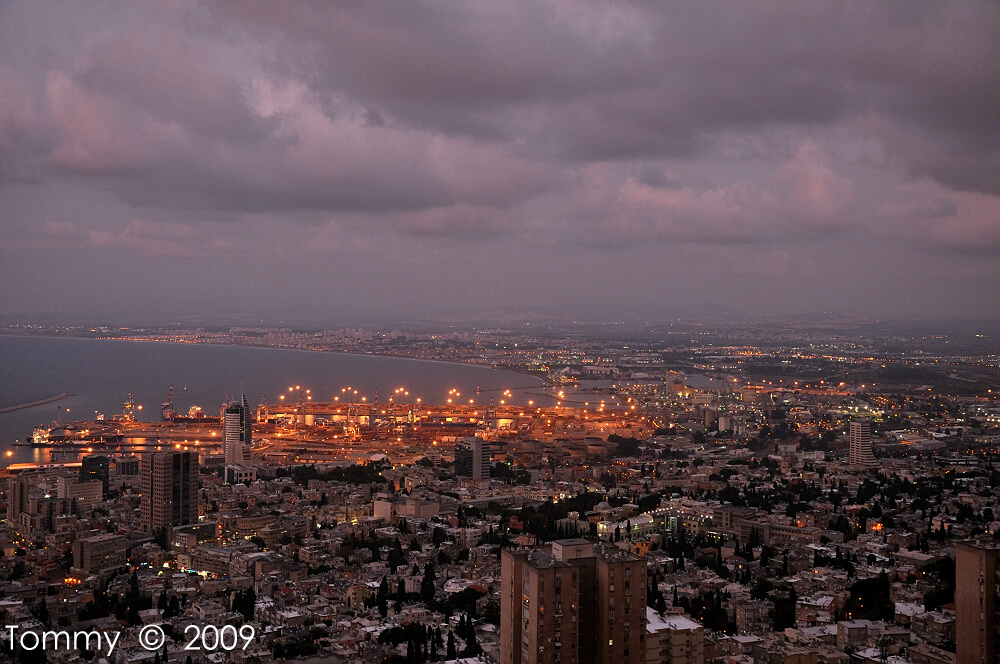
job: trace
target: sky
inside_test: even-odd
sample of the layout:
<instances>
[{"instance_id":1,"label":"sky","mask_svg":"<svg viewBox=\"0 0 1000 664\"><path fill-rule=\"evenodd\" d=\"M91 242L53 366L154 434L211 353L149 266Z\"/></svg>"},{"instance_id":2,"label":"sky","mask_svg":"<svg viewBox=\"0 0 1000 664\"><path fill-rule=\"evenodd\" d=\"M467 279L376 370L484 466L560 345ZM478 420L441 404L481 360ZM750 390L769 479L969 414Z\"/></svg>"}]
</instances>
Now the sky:
<instances>
[{"instance_id":1,"label":"sky","mask_svg":"<svg viewBox=\"0 0 1000 664\"><path fill-rule=\"evenodd\" d=\"M1000 9L995 0L939 3L885 2L505 0L501 2L49 2L0 0L0 316L20 320L82 316L213 320L308 321L587 311L657 317L681 310L728 311L776 317L831 310L891 318L997 318L1000 297Z\"/></svg>"}]
</instances>

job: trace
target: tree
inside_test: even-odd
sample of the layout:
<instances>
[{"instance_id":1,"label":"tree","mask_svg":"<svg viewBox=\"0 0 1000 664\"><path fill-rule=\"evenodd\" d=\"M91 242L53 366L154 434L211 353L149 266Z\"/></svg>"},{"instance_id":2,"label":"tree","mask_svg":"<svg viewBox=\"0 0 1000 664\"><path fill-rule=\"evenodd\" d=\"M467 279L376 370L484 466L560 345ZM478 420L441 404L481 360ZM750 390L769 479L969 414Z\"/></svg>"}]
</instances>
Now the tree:
<instances>
[{"instance_id":1,"label":"tree","mask_svg":"<svg viewBox=\"0 0 1000 664\"><path fill-rule=\"evenodd\" d=\"M47 658L46 651L40 647L33 650L27 650L18 646L17 651L17 658L18 664L47 664Z\"/></svg>"},{"instance_id":2,"label":"tree","mask_svg":"<svg viewBox=\"0 0 1000 664\"><path fill-rule=\"evenodd\" d=\"M232 610L242 614L245 620L249 621L253 619L256 600L255 590L251 588L245 591L237 591L233 597Z\"/></svg>"},{"instance_id":3,"label":"tree","mask_svg":"<svg viewBox=\"0 0 1000 664\"><path fill-rule=\"evenodd\" d=\"M423 578L421 584L420 594L423 602L428 603L434 599L435 589L434 582L436 577L433 564L429 562L425 566Z\"/></svg>"},{"instance_id":4,"label":"tree","mask_svg":"<svg viewBox=\"0 0 1000 664\"><path fill-rule=\"evenodd\" d=\"M449 631L447 643L446 655L446 659L450 661L457 659L457 652L454 634L454 630Z\"/></svg>"},{"instance_id":5,"label":"tree","mask_svg":"<svg viewBox=\"0 0 1000 664\"><path fill-rule=\"evenodd\" d=\"M180 604L176 595L171 595L167 608L162 616L165 618L172 618L180 615L181 611ZM251 610L251 618L252 616L252 608Z\"/></svg>"},{"instance_id":6,"label":"tree","mask_svg":"<svg viewBox=\"0 0 1000 664\"><path fill-rule=\"evenodd\" d=\"M884 572L878 576L861 580L852 585L849 598L844 608L852 619L885 620L892 621L895 607L890 595L890 584L887 576Z\"/></svg>"},{"instance_id":7,"label":"tree","mask_svg":"<svg viewBox=\"0 0 1000 664\"><path fill-rule=\"evenodd\" d=\"M387 561L390 567L391 573L395 574L398 567L406 562L406 556L402 548L400 540L396 538L388 555Z\"/></svg>"},{"instance_id":8,"label":"tree","mask_svg":"<svg viewBox=\"0 0 1000 664\"><path fill-rule=\"evenodd\" d=\"M387 615L388 609L387 605L388 597L388 584L386 576L383 576L378 590L376 596L376 603L380 616L384 619Z\"/></svg>"},{"instance_id":9,"label":"tree","mask_svg":"<svg viewBox=\"0 0 1000 664\"><path fill-rule=\"evenodd\" d=\"M794 627L796 622L795 610L797 601L797 594L793 587L789 586L788 597L774 597L774 603L775 607L773 617L775 631L781 631L790 627Z\"/></svg>"},{"instance_id":10,"label":"tree","mask_svg":"<svg viewBox=\"0 0 1000 664\"><path fill-rule=\"evenodd\" d=\"M36 619L46 627L50 627L50 618L45 598L42 598L39 603L35 615Z\"/></svg>"},{"instance_id":11,"label":"tree","mask_svg":"<svg viewBox=\"0 0 1000 664\"><path fill-rule=\"evenodd\" d=\"M467 626L467 634L465 638L466 645L462 653L462 657L475 657L483 652L477 641L475 629L470 620Z\"/></svg>"}]
</instances>

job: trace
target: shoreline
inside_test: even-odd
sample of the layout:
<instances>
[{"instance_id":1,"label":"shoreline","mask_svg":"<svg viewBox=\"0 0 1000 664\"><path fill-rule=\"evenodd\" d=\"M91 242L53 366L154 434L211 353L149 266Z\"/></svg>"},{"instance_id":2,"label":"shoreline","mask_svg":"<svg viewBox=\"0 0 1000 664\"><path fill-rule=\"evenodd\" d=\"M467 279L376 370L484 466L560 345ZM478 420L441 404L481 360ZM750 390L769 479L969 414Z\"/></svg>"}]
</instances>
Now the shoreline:
<instances>
[{"instance_id":1,"label":"shoreline","mask_svg":"<svg viewBox=\"0 0 1000 664\"><path fill-rule=\"evenodd\" d=\"M75 339L84 340L129 342L136 343L156 343L205 346L218 346L267 350L297 351L307 353L326 353L341 354L362 357L374 357L415 361L480 367L487 369L530 377L539 380L545 388L556 385L548 378L528 371L505 367L499 367L481 362L443 359L414 357L396 354L368 352L364 353L333 349L311 349L288 346L279 346L227 343L218 342L172 341L166 340L76 335L30 334L11 334L6 331L0 333L0 337L21 338Z\"/></svg>"}]
</instances>

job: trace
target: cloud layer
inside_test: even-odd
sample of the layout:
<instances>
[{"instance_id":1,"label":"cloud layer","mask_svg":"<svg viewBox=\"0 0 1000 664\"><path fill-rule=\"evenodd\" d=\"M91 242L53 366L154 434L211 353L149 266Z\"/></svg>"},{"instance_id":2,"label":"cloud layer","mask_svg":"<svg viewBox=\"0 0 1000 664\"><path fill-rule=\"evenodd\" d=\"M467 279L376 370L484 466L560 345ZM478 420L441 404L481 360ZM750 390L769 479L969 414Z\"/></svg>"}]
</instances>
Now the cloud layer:
<instances>
[{"instance_id":1,"label":"cloud layer","mask_svg":"<svg viewBox=\"0 0 1000 664\"><path fill-rule=\"evenodd\" d=\"M530 0L499 3L115 3L65 3L58 12L27 1L0 4L0 246L10 287L0 300L9 311L47 311L95 301L112 291L93 262L112 259L139 266L142 255L155 259L159 274L138 270L136 289L153 289L175 260L190 263L179 283L204 293L206 306L218 306L227 291L213 281L221 271L271 293L307 282L303 305L321 294L330 308L343 302L336 285L350 282L353 292L386 293L386 305L433 309L443 299L460 309L481 307L483 292L512 304L616 298L626 284L631 305L659 307L693 300L776 313L840 307L882 312L892 291L922 284L941 299L893 308L895 314L977 315L985 302L996 306L1000 228L1000 13L991 1L918 6L902 2L792 5L775 1L673 3ZM58 276L22 276L45 253L88 276L67 296ZM603 289L583 288L594 262L622 265ZM697 280L680 277L706 268L706 256L731 256ZM858 273L881 283L871 294L856 293ZM400 279L412 283L412 294L393 290ZM462 287L446 286L472 268ZM875 247L880 265L866 263ZM734 287L734 276L756 275Z\"/></svg>"}]
</instances>

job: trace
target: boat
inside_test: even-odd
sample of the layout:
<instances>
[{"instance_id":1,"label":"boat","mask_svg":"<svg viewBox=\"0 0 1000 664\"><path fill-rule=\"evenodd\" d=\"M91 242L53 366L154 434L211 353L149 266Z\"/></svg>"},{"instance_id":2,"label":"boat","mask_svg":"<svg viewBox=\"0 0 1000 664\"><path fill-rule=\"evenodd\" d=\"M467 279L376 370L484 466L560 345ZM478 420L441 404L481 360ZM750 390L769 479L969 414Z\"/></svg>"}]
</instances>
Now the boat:
<instances>
[{"instance_id":1,"label":"boat","mask_svg":"<svg viewBox=\"0 0 1000 664\"><path fill-rule=\"evenodd\" d=\"M33 432L30 438L31 447L47 447L51 444L49 435L50 429L46 427L36 427Z\"/></svg>"}]
</instances>

